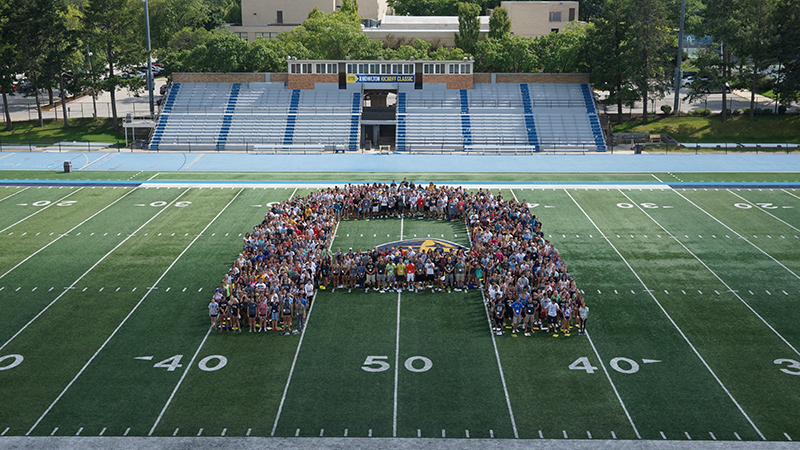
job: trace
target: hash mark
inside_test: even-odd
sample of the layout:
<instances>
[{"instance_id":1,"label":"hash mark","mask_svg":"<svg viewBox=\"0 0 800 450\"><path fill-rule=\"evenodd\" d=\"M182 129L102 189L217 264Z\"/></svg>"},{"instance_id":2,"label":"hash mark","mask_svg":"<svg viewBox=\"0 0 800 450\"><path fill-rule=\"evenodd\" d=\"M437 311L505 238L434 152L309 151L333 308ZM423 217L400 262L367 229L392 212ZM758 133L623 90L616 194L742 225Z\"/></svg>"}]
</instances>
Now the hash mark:
<instances>
[{"instance_id":1,"label":"hash mark","mask_svg":"<svg viewBox=\"0 0 800 450\"><path fill-rule=\"evenodd\" d=\"M565 439L568 439L568 436L566 430L562 430L563 435Z\"/></svg>"},{"instance_id":2,"label":"hash mark","mask_svg":"<svg viewBox=\"0 0 800 450\"><path fill-rule=\"evenodd\" d=\"M321 429L320 432L319 437L323 437L324 435L324 429Z\"/></svg>"},{"instance_id":3,"label":"hash mark","mask_svg":"<svg viewBox=\"0 0 800 450\"><path fill-rule=\"evenodd\" d=\"M468 429L466 430L465 431L466 438L470 438L469 431Z\"/></svg>"},{"instance_id":4,"label":"hash mark","mask_svg":"<svg viewBox=\"0 0 800 450\"><path fill-rule=\"evenodd\" d=\"M742 440L740 436L739 436L737 432L734 432L734 434L737 439L737 440L741 441Z\"/></svg>"},{"instance_id":5,"label":"hash mark","mask_svg":"<svg viewBox=\"0 0 800 450\"><path fill-rule=\"evenodd\" d=\"M108 429L105 427L100 431L99 436L103 436L105 432Z\"/></svg>"},{"instance_id":6,"label":"hash mark","mask_svg":"<svg viewBox=\"0 0 800 450\"><path fill-rule=\"evenodd\" d=\"M1 434L0 432L0 436L3 436L9 431L10 427L7 427Z\"/></svg>"},{"instance_id":7,"label":"hash mark","mask_svg":"<svg viewBox=\"0 0 800 450\"><path fill-rule=\"evenodd\" d=\"M296 429L295 437L298 437L300 432L300 431L299 427L298 429Z\"/></svg>"},{"instance_id":8,"label":"hash mark","mask_svg":"<svg viewBox=\"0 0 800 450\"><path fill-rule=\"evenodd\" d=\"M493 430L490 429L489 431L490 433L490 438L494 438L494 434Z\"/></svg>"},{"instance_id":9,"label":"hash mark","mask_svg":"<svg viewBox=\"0 0 800 450\"><path fill-rule=\"evenodd\" d=\"M587 435L589 439L592 439L592 435L591 432L587 430Z\"/></svg>"},{"instance_id":10,"label":"hash mark","mask_svg":"<svg viewBox=\"0 0 800 450\"><path fill-rule=\"evenodd\" d=\"M419 429L417 429L417 437L420 438L421 436L421 430Z\"/></svg>"},{"instance_id":11,"label":"hash mark","mask_svg":"<svg viewBox=\"0 0 800 450\"><path fill-rule=\"evenodd\" d=\"M253 429L249 428L248 429L246 433L246 436L250 436L251 434L251 430Z\"/></svg>"},{"instance_id":12,"label":"hash mark","mask_svg":"<svg viewBox=\"0 0 800 450\"><path fill-rule=\"evenodd\" d=\"M82 432L84 428L85 427L80 427L76 433L75 437L76 436L80 436L80 435Z\"/></svg>"},{"instance_id":13,"label":"hash mark","mask_svg":"<svg viewBox=\"0 0 800 450\"><path fill-rule=\"evenodd\" d=\"M174 436L172 437L176 436L179 430L179 428L176 428L174 431L172 436Z\"/></svg>"},{"instance_id":14,"label":"hash mark","mask_svg":"<svg viewBox=\"0 0 800 450\"><path fill-rule=\"evenodd\" d=\"M717 439L713 432L709 432L710 436L711 436L712 440L717 440Z\"/></svg>"},{"instance_id":15,"label":"hash mark","mask_svg":"<svg viewBox=\"0 0 800 450\"><path fill-rule=\"evenodd\" d=\"M792 439L787 433L783 433L783 434L786 438L788 441L792 441Z\"/></svg>"},{"instance_id":16,"label":"hash mark","mask_svg":"<svg viewBox=\"0 0 800 450\"><path fill-rule=\"evenodd\" d=\"M127 428L123 435L123 436L127 436L131 429L132 428Z\"/></svg>"},{"instance_id":17,"label":"hash mark","mask_svg":"<svg viewBox=\"0 0 800 450\"><path fill-rule=\"evenodd\" d=\"M203 428L200 428L197 434L197 436L201 436L203 431Z\"/></svg>"},{"instance_id":18,"label":"hash mark","mask_svg":"<svg viewBox=\"0 0 800 450\"><path fill-rule=\"evenodd\" d=\"M542 430L538 430L538 432L539 438L543 439L543 435Z\"/></svg>"},{"instance_id":19,"label":"hash mark","mask_svg":"<svg viewBox=\"0 0 800 450\"><path fill-rule=\"evenodd\" d=\"M445 429L442 429L442 438L445 438L446 436L446 434Z\"/></svg>"},{"instance_id":20,"label":"hash mark","mask_svg":"<svg viewBox=\"0 0 800 450\"><path fill-rule=\"evenodd\" d=\"M663 431L660 431L660 433L661 437L665 440L667 439Z\"/></svg>"},{"instance_id":21,"label":"hash mark","mask_svg":"<svg viewBox=\"0 0 800 450\"><path fill-rule=\"evenodd\" d=\"M372 437L372 429L369 429L368 432L368 437Z\"/></svg>"},{"instance_id":22,"label":"hash mark","mask_svg":"<svg viewBox=\"0 0 800 450\"><path fill-rule=\"evenodd\" d=\"M221 435L221 436L225 436L227 431L227 428L223 428Z\"/></svg>"},{"instance_id":23,"label":"hash mark","mask_svg":"<svg viewBox=\"0 0 800 450\"><path fill-rule=\"evenodd\" d=\"M346 428L344 431L344 437L347 437L348 435L348 431L350 431Z\"/></svg>"},{"instance_id":24,"label":"hash mark","mask_svg":"<svg viewBox=\"0 0 800 450\"><path fill-rule=\"evenodd\" d=\"M692 439L688 432L685 432L685 436L686 436L688 440L692 440Z\"/></svg>"},{"instance_id":25,"label":"hash mark","mask_svg":"<svg viewBox=\"0 0 800 450\"><path fill-rule=\"evenodd\" d=\"M57 433L58 427L55 427L53 431L51 432L50 436L51 436L55 435L56 431Z\"/></svg>"},{"instance_id":26,"label":"hash mark","mask_svg":"<svg viewBox=\"0 0 800 450\"><path fill-rule=\"evenodd\" d=\"M612 440L613 439L617 439L617 437L614 431L611 431Z\"/></svg>"}]
</instances>

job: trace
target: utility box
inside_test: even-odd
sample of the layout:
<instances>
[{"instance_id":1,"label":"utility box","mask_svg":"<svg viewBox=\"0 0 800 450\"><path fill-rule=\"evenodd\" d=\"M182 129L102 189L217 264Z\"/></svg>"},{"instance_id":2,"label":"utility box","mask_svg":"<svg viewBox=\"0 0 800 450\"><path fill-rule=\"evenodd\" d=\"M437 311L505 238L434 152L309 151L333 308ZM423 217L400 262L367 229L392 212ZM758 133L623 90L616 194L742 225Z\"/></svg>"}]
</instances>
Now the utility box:
<instances>
[{"instance_id":1,"label":"utility box","mask_svg":"<svg viewBox=\"0 0 800 450\"><path fill-rule=\"evenodd\" d=\"M63 165L64 167L64 173L71 173L72 171L72 162L70 161L65 161Z\"/></svg>"}]
</instances>

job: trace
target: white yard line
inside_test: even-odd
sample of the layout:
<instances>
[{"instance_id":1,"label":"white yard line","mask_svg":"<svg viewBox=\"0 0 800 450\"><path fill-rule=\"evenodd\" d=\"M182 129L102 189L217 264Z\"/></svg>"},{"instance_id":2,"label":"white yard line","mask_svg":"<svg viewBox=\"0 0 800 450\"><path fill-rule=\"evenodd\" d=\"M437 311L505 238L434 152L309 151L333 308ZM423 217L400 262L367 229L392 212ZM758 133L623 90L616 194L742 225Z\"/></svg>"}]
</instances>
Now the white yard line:
<instances>
[{"instance_id":1,"label":"white yard line","mask_svg":"<svg viewBox=\"0 0 800 450\"><path fill-rule=\"evenodd\" d=\"M783 192L795 198L800 200L800 197L792 193L785 189L781 189L781 192Z\"/></svg>"},{"instance_id":2,"label":"white yard line","mask_svg":"<svg viewBox=\"0 0 800 450\"><path fill-rule=\"evenodd\" d=\"M397 417L398 395L399 362L400 325L401 293L398 292L397 303L397 314L396 337L396 343L394 379L394 390L393 413L393 437L397 437Z\"/></svg>"},{"instance_id":3,"label":"white yard line","mask_svg":"<svg viewBox=\"0 0 800 450\"><path fill-rule=\"evenodd\" d=\"M120 323L93 355L51 404L26 434L29 435L38 425L62 397L111 340L149 295L154 289L147 289L146 293ZM239 195L242 191L241 189L234 197L206 226L187 246L176 258L152 285L155 288L171 269L189 249L196 241L202 235ZM190 189L187 189L163 208L151 220L159 214L167 209ZM188 366L184 374L189 369Z\"/></svg>"},{"instance_id":4,"label":"white yard line","mask_svg":"<svg viewBox=\"0 0 800 450\"><path fill-rule=\"evenodd\" d=\"M482 298L487 320L487 324L489 328L490 333L499 370L501 380L512 426L515 438L518 440L519 436L513 412L503 370L498 351L496 342L495 335L492 329L492 324L488 309L483 289L481 289Z\"/></svg>"},{"instance_id":5,"label":"white yard line","mask_svg":"<svg viewBox=\"0 0 800 450\"><path fill-rule=\"evenodd\" d=\"M607 378L616 396L638 439L641 439L641 436L618 391L615 385L608 372L605 364L594 344L588 332L585 332L589 342Z\"/></svg>"},{"instance_id":6,"label":"white yard line","mask_svg":"<svg viewBox=\"0 0 800 450\"><path fill-rule=\"evenodd\" d=\"M150 181L157 177L160 173L161 172L157 172L157 173L152 176L153 177L148 178L147 182L148 181Z\"/></svg>"},{"instance_id":7,"label":"white yard line","mask_svg":"<svg viewBox=\"0 0 800 450\"><path fill-rule=\"evenodd\" d=\"M83 189L83 187L81 187L67 195L55 201L46 206L42 207L35 212L1 230L0 229L0 233L4 232L9 229L30 218L49 208L53 206L74 194Z\"/></svg>"},{"instance_id":8,"label":"white yard line","mask_svg":"<svg viewBox=\"0 0 800 450\"><path fill-rule=\"evenodd\" d=\"M401 223L400 234L400 238L401 242L403 240L404 230L404 217L401 216Z\"/></svg>"},{"instance_id":9,"label":"white yard line","mask_svg":"<svg viewBox=\"0 0 800 450\"><path fill-rule=\"evenodd\" d=\"M637 279L646 291L672 324L702 363L753 428L762 439L767 440L761 432L731 393L695 347L677 324L672 318L638 274L619 251L586 212L567 190L564 190L568 195L602 236Z\"/></svg>"},{"instance_id":10,"label":"white yard line","mask_svg":"<svg viewBox=\"0 0 800 450\"><path fill-rule=\"evenodd\" d=\"M134 188L129 191L119 198L95 213L83 221L64 233L59 235L58 237L24 259L6 272L0 275L0 280L4 277L24 263L62 238L82 225L118 202L138 188Z\"/></svg>"},{"instance_id":11,"label":"white yard line","mask_svg":"<svg viewBox=\"0 0 800 450\"><path fill-rule=\"evenodd\" d=\"M204 345L212 329L210 326L197 349L193 355L189 364L183 372L179 380L157 418L154 424L147 435L151 437L174 397L177 391L181 385L189 370L194 364L194 362Z\"/></svg>"},{"instance_id":12,"label":"white yard line","mask_svg":"<svg viewBox=\"0 0 800 450\"><path fill-rule=\"evenodd\" d=\"M1 199L0 198L0 202L1 202L22 192L30 188L30 186L29 186L22 189L18 190L12 194L9 195Z\"/></svg>"},{"instance_id":13,"label":"white yard line","mask_svg":"<svg viewBox=\"0 0 800 450\"><path fill-rule=\"evenodd\" d=\"M70 290L74 289L75 285L104 260L127 241L164 211L173 203L190 190L187 189L159 211L146 222L129 235L102 257L68 287L27 323L1 346L0 347L0 351L4 348L46 311Z\"/></svg>"},{"instance_id":14,"label":"white yard line","mask_svg":"<svg viewBox=\"0 0 800 450\"><path fill-rule=\"evenodd\" d=\"M780 222L789 227L797 232L800 232L800 229L794 226L779 218L757 204L752 202L737 194L733 192L729 189L726 191L735 196L753 206L759 210L765 213L774 219Z\"/></svg>"},{"instance_id":15,"label":"white yard line","mask_svg":"<svg viewBox=\"0 0 800 450\"><path fill-rule=\"evenodd\" d=\"M659 182L663 182L662 183L664 182L656 176L657 175L651 173L650 175L654 178Z\"/></svg>"},{"instance_id":16,"label":"white yard line","mask_svg":"<svg viewBox=\"0 0 800 450\"><path fill-rule=\"evenodd\" d=\"M274 436L276 431L288 391L296 364L301 347L310 322L310 318L313 308L316 303L316 299L318 291L315 291L311 306L308 313L303 331L300 336L300 338L292 363L285 387L282 396L274 423L271 432L270 436Z\"/></svg>"},{"instance_id":17,"label":"white yard line","mask_svg":"<svg viewBox=\"0 0 800 450\"><path fill-rule=\"evenodd\" d=\"M779 265L794 276L795 278L800 279L800 276L786 266L771 255L753 243L747 238L724 223L695 203L676 190L673 190L673 192L698 209L712 219L724 227L732 233L752 246L760 252Z\"/></svg>"},{"instance_id":18,"label":"white yard line","mask_svg":"<svg viewBox=\"0 0 800 450\"><path fill-rule=\"evenodd\" d=\"M668 230L657 221L638 204L624 193L620 191L625 197L667 234L702 265L707 270L730 292L737 298L782 341L796 354L800 357L800 352L791 344L758 313L730 286L713 270L676 237Z\"/></svg>"}]
</instances>

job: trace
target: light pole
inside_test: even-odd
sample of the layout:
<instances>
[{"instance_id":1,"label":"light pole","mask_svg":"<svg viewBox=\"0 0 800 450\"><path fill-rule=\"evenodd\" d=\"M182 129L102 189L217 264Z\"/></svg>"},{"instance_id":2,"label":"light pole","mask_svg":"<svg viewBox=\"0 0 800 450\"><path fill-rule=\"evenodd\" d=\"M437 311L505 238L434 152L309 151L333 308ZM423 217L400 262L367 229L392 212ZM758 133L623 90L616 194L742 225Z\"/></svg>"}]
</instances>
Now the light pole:
<instances>
[{"instance_id":1,"label":"light pole","mask_svg":"<svg viewBox=\"0 0 800 450\"><path fill-rule=\"evenodd\" d=\"M93 113L93 120L97 120L96 92L94 84L94 75L92 67L91 58L93 54L89 49L89 45L87 43L86 50L88 65L88 67L92 82L92 91Z\"/></svg>"},{"instance_id":2,"label":"light pole","mask_svg":"<svg viewBox=\"0 0 800 450\"><path fill-rule=\"evenodd\" d=\"M149 97L150 115L151 119L155 120L154 95L154 83L152 71L151 50L150 34L149 15L149 9L148 0L143 0L145 7L146 42L148 58L147 71L147 87L149 91Z\"/></svg>"},{"instance_id":3,"label":"light pole","mask_svg":"<svg viewBox=\"0 0 800 450\"><path fill-rule=\"evenodd\" d=\"M680 111L680 90L682 79L682 71L681 69L682 61L684 25L685 15L685 6L686 0L682 0L681 4L680 25L678 39L678 48L677 63L675 75L675 84L674 89L675 93L674 104L674 110L676 115L679 115Z\"/></svg>"}]
</instances>

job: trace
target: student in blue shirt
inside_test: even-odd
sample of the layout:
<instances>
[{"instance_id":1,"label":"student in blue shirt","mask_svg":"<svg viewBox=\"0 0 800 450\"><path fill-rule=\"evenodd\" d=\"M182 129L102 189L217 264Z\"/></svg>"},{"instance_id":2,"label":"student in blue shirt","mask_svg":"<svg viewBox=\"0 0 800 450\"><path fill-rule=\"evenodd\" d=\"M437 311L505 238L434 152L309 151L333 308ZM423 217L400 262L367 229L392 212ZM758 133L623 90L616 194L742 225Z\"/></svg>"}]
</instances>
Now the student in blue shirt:
<instances>
[{"instance_id":1,"label":"student in blue shirt","mask_svg":"<svg viewBox=\"0 0 800 450\"><path fill-rule=\"evenodd\" d=\"M519 325L522 321L522 314L524 310L524 305L517 296L511 305L511 307L513 314L513 333L517 333Z\"/></svg>"}]
</instances>

